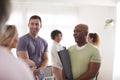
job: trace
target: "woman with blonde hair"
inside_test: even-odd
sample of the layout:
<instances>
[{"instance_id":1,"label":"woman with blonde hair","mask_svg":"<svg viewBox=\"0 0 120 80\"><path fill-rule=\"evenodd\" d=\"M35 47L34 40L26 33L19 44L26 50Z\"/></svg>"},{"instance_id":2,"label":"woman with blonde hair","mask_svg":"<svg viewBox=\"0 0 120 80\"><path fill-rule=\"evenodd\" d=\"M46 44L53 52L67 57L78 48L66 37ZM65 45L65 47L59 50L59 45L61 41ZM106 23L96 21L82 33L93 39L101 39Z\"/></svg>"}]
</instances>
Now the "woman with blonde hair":
<instances>
[{"instance_id":1,"label":"woman with blonde hair","mask_svg":"<svg viewBox=\"0 0 120 80\"><path fill-rule=\"evenodd\" d=\"M3 80L3 79L6 80L34 80L33 75L29 68L22 60L18 59L15 58L12 54L11 50L12 48L16 48L17 47L18 39L18 33L15 25L6 25L5 31L3 31L3 33L0 37L0 62L1 66L0 71L0 80L2 79ZM23 72L23 74L20 73Z\"/></svg>"},{"instance_id":2,"label":"woman with blonde hair","mask_svg":"<svg viewBox=\"0 0 120 80\"><path fill-rule=\"evenodd\" d=\"M0 45L6 47L10 50L13 48L16 48L17 47L18 39L18 33L15 25L6 25L6 28L3 34L0 38Z\"/></svg>"}]
</instances>

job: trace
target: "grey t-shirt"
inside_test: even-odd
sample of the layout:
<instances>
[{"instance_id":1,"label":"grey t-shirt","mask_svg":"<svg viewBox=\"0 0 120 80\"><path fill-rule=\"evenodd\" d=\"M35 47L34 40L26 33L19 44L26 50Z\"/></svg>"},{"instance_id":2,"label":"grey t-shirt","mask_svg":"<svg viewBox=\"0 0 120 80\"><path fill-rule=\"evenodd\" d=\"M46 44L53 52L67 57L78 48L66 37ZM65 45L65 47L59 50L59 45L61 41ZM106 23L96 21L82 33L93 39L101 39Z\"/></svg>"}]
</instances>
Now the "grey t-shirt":
<instances>
[{"instance_id":1,"label":"grey t-shirt","mask_svg":"<svg viewBox=\"0 0 120 80\"><path fill-rule=\"evenodd\" d=\"M45 40L40 37L39 37L35 39L34 39L28 34L25 35L21 37L20 36L19 42L17 47L17 51L27 51L30 59L34 61L37 67L39 67L42 61L44 52L47 52L48 50L48 44Z\"/></svg>"}]
</instances>

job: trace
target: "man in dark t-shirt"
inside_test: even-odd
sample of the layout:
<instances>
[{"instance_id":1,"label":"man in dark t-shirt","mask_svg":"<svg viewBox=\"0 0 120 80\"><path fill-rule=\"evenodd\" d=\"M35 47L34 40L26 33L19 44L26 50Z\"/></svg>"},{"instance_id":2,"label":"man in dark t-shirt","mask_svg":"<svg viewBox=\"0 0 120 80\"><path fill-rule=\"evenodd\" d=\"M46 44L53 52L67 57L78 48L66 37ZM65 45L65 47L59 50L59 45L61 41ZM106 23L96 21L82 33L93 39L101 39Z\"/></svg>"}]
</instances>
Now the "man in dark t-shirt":
<instances>
[{"instance_id":1,"label":"man in dark t-shirt","mask_svg":"<svg viewBox=\"0 0 120 80\"><path fill-rule=\"evenodd\" d=\"M42 80L44 76L44 74L42 72L46 65L48 60L47 52L48 50L48 44L45 40L38 36L38 33L40 29L42 26L42 22L40 17L36 15L33 15L30 19L28 24L29 28L29 33L21 37L20 36L19 42L17 48L17 53L18 57L22 58L30 67L32 69L36 79L36 75L38 78L38 80Z\"/></svg>"}]
</instances>

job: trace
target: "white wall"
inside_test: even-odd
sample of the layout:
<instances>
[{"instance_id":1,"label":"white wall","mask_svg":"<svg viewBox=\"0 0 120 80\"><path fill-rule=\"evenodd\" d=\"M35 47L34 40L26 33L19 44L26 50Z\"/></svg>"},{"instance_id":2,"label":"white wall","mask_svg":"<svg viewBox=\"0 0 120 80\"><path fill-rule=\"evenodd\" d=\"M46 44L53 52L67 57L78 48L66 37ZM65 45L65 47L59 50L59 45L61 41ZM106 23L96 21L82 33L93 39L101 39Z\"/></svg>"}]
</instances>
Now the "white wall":
<instances>
[{"instance_id":1,"label":"white wall","mask_svg":"<svg viewBox=\"0 0 120 80\"><path fill-rule=\"evenodd\" d=\"M106 19L110 18L114 18L112 19L117 20L115 19L116 13L116 9L115 7L111 7L97 6L81 6L79 9L79 16L80 22L87 23L89 25L90 31L91 32L97 32L99 34L100 38L100 50L102 58L102 63L100 73L100 78L103 80L112 80L113 72L113 67L114 55L115 35L115 30L116 26L115 25L111 26L110 26L106 29L104 29L104 24Z\"/></svg>"},{"instance_id":2,"label":"white wall","mask_svg":"<svg viewBox=\"0 0 120 80\"><path fill-rule=\"evenodd\" d=\"M47 40L49 44L49 49L50 49L52 42L51 38L50 37L50 32L54 29L60 29L63 33L63 37L62 44L67 47L73 44L74 44L73 33L74 26L79 23L85 23L89 25L90 31L91 32L96 32L99 34L101 43L100 48L100 50L102 58L102 63L100 72L100 76L101 80L112 80L113 66L114 53L115 33L115 25L110 27L106 29L104 29L104 23L107 18L111 18L115 19L115 7L94 6L81 6L77 7L71 6L61 6L53 5L55 6L34 4L33 5L29 4L14 4L13 9L13 13L8 23L16 24L19 31L20 36L21 36L28 32L27 26L28 20L31 15L36 14L41 16L43 21L43 26L39 34L41 36ZM14 50L13 52L15 52ZM49 53L50 55L50 52Z\"/></svg>"},{"instance_id":3,"label":"white wall","mask_svg":"<svg viewBox=\"0 0 120 80\"><path fill-rule=\"evenodd\" d=\"M119 72L120 66L120 30L119 32L120 28L120 14L119 16L120 12L120 0L117 5L117 13L116 26L117 26L116 29L116 34L115 47L115 53L114 66L114 70L113 74L114 72L113 79L114 80L120 80L120 70Z\"/></svg>"}]
</instances>

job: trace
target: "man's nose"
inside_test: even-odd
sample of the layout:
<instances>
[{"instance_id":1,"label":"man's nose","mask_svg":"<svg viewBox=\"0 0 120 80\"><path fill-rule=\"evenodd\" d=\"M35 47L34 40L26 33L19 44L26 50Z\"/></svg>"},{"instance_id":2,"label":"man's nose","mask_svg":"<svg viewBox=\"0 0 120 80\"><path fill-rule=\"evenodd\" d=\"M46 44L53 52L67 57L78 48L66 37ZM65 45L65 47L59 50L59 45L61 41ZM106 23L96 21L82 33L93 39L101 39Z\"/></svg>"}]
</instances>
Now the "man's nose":
<instances>
[{"instance_id":1,"label":"man's nose","mask_svg":"<svg viewBox=\"0 0 120 80\"><path fill-rule=\"evenodd\" d=\"M74 35L78 34L77 33L77 31L74 31Z\"/></svg>"},{"instance_id":2,"label":"man's nose","mask_svg":"<svg viewBox=\"0 0 120 80\"><path fill-rule=\"evenodd\" d=\"M76 36L78 34L75 32L74 31L73 36Z\"/></svg>"},{"instance_id":3,"label":"man's nose","mask_svg":"<svg viewBox=\"0 0 120 80\"><path fill-rule=\"evenodd\" d=\"M33 27L36 28L36 25L34 23Z\"/></svg>"}]
</instances>

